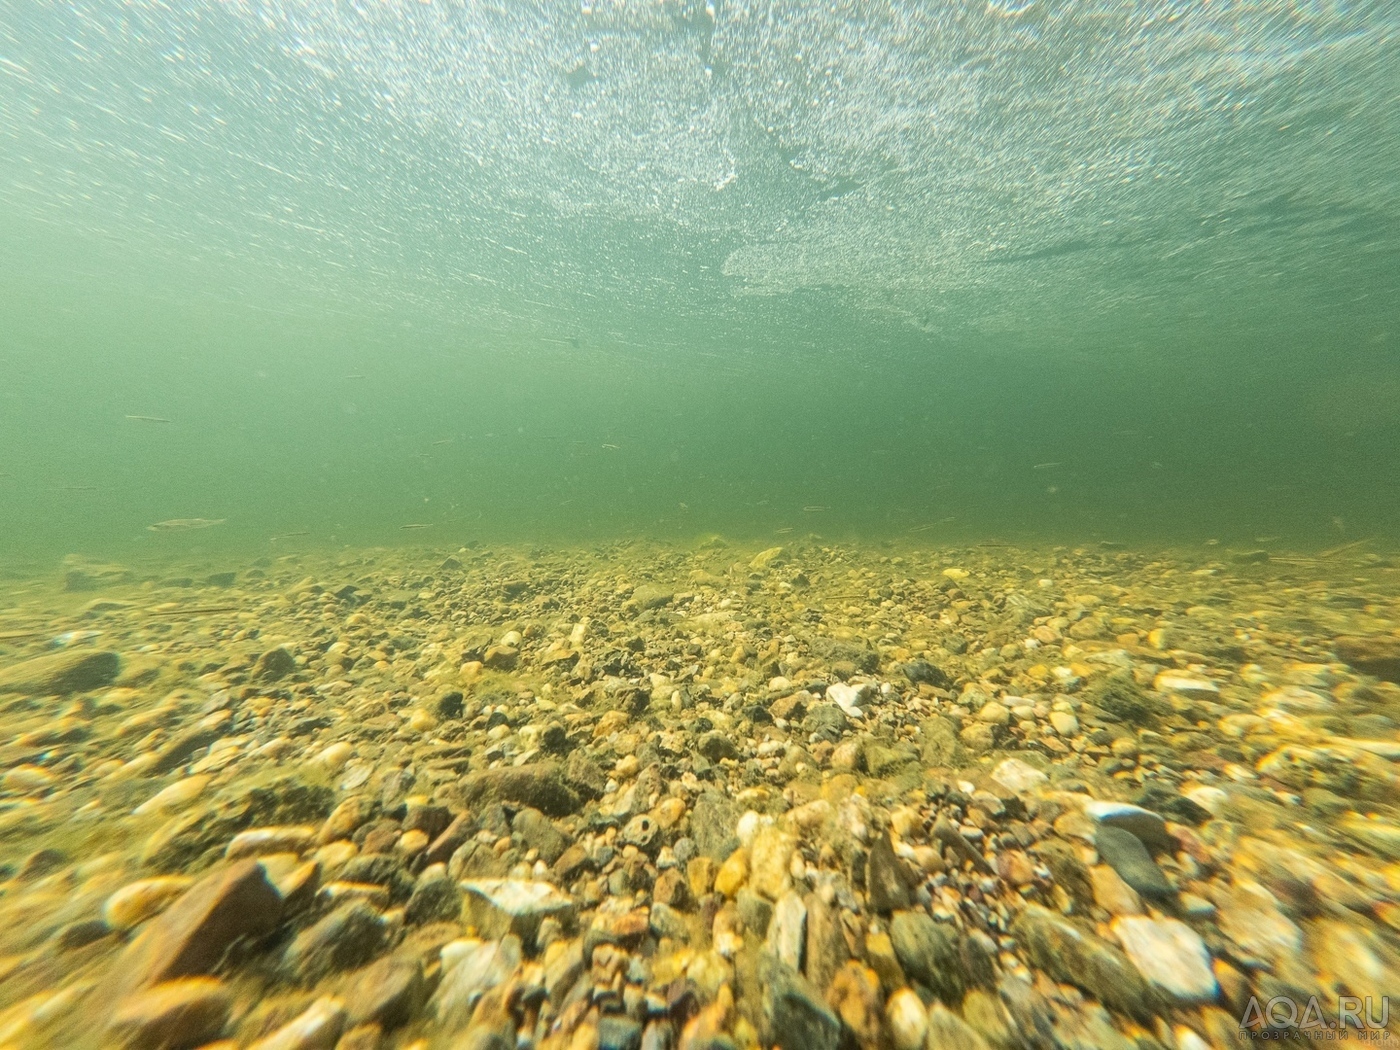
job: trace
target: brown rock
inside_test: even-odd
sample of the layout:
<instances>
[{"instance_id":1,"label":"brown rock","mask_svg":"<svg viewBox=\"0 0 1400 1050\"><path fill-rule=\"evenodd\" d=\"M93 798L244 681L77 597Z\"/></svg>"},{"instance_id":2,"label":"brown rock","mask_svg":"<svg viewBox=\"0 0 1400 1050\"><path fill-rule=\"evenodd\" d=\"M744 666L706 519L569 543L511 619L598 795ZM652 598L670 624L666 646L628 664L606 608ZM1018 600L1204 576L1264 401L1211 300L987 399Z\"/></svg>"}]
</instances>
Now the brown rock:
<instances>
[{"instance_id":1,"label":"brown rock","mask_svg":"<svg viewBox=\"0 0 1400 1050\"><path fill-rule=\"evenodd\" d=\"M112 1042L132 1050L160 1050L198 1045L217 1038L226 1024L232 1004L231 994L222 982L212 978L196 977L164 982L128 997L117 1007L108 1026L108 1034Z\"/></svg>"},{"instance_id":2,"label":"brown rock","mask_svg":"<svg viewBox=\"0 0 1400 1050\"><path fill-rule=\"evenodd\" d=\"M881 832L875 836L867 862L866 885L870 909L879 914L885 914L910 907L913 899L911 889L912 880L903 863L894 853L888 834Z\"/></svg>"},{"instance_id":3,"label":"brown rock","mask_svg":"<svg viewBox=\"0 0 1400 1050\"><path fill-rule=\"evenodd\" d=\"M283 646L279 646L260 655L254 666L252 675L255 680L268 682L276 681L296 671L297 665L294 656Z\"/></svg>"},{"instance_id":4,"label":"brown rock","mask_svg":"<svg viewBox=\"0 0 1400 1050\"><path fill-rule=\"evenodd\" d=\"M210 973L236 939L261 936L272 931L281 919L282 899L257 861L250 858L216 870L190 888L128 945L114 965L110 979L97 995L98 1001L114 1001L159 982Z\"/></svg>"},{"instance_id":5,"label":"brown rock","mask_svg":"<svg viewBox=\"0 0 1400 1050\"><path fill-rule=\"evenodd\" d=\"M691 895L685 878L678 869L672 868L660 872L653 886L652 896L655 901L680 910L686 910L691 902Z\"/></svg>"},{"instance_id":6,"label":"brown rock","mask_svg":"<svg viewBox=\"0 0 1400 1050\"><path fill-rule=\"evenodd\" d=\"M482 771L471 774L462 781L460 790L464 804L472 809L484 802L499 801L531 806L552 817L568 816L581 807L581 798L564 780L556 763L544 762Z\"/></svg>"},{"instance_id":7,"label":"brown rock","mask_svg":"<svg viewBox=\"0 0 1400 1050\"><path fill-rule=\"evenodd\" d=\"M321 827L317 837L318 842L324 844L344 839L348 839L365 820L365 803L358 797L351 796L339 803Z\"/></svg>"},{"instance_id":8,"label":"brown rock","mask_svg":"<svg viewBox=\"0 0 1400 1050\"><path fill-rule=\"evenodd\" d=\"M422 962L417 957L399 955L387 957L362 969L353 975L345 990L345 999L349 1010L348 1024L357 1026L372 1022L386 1029L393 1029L407 1023L423 1004L426 992Z\"/></svg>"},{"instance_id":9,"label":"brown rock","mask_svg":"<svg viewBox=\"0 0 1400 1050\"><path fill-rule=\"evenodd\" d=\"M474 832L475 823L468 813L460 813L451 822L431 843L424 854L424 864L445 863L459 847L471 837Z\"/></svg>"}]
</instances>

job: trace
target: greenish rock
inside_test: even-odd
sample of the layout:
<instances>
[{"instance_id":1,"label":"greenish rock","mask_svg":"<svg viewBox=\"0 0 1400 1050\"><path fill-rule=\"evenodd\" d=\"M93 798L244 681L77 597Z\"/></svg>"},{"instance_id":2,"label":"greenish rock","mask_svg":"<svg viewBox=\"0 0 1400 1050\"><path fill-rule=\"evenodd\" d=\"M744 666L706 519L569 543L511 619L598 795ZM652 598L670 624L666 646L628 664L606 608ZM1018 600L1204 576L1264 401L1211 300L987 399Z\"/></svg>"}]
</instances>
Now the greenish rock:
<instances>
[{"instance_id":1,"label":"greenish rock","mask_svg":"<svg viewBox=\"0 0 1400 1050\"><path fill-rule=\"evenodd\" d=\"M821 999L814 987L794 970L765 952L760 958L758 969L766 1045L775 1045L782 1050L838 1050L842 1045L843 1028L840 1021Z\"/></svg>"},{"instance_id":2,"label":"greenish rock","mask_svg":"<svg viewBox=\"0 0 1400 1050\"><path fill-rule=\"evenodd\" d=\"M896 912L891 919L889 932L896 956L906 974L924 986L945 1002L954 1005L962 999L965 988L961 957L955 934L948 928L936 922L924 911L905 910Z\"/></svg>"},{"instance_id":3,"label":"greenish rock","mask_svg":"<svg viewBox=\"0 0 1400 1050\"><path fill-rule=\"evenodd\" d=\"M38 694L42 695L81 692L100 688L113 682L120 672L121 662L119 655L110 651L73 649L20 662L0 671L0 692Z\"/></svg>"},{"instance_id":4,"label":"greenish rock","mask_svg":"<svg viewBox=\"0 0 1400 1050\"><path fill-rule=\"evenodd\" d=\"M1163 1005L1157 993L1153 991L1123 952L1065 918L1041 906L1032 904L1026 907L1011 928L1012 935L1020 941L1033 964L1056 980L1073 984L1094 996L1111 1009L1147 1025Z\"/></svg>"},{"instance_id":5,"label":"greenish rock","mask_svg":"<svg viewBox=\"0 0 1400 1050\"><path fill-rule=\"evenodd\" d=\"M1089 686L1083 691L1082 700L1113 719L1133 725L1145 725L1154 723L1162 710L1162 703L1148 694L1126 673L1117 673Z\"/></svg>"}]
</instances>

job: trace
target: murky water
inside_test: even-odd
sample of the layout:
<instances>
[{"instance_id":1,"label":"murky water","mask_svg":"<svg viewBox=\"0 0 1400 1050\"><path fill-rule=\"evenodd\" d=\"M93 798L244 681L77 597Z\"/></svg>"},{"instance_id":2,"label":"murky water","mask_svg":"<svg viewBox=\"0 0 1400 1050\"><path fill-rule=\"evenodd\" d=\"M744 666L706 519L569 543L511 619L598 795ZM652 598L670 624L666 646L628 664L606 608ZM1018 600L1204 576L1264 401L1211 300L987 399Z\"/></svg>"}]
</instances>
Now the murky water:
<instances>
[{"instance_id":1,"label":"murky water","mask_svg":"<svg viewBox=\"0 0 1400 1050\"><path fill-rule=\"evenodd\" d=\"M1399 8L1389 3L467 3L0 3L0 1047L442 1048L723 1047L1217 1050L1268 1034L1395 1033L1380 998L1400 985L1400 472Z\"/></svg>"}]
</instances>

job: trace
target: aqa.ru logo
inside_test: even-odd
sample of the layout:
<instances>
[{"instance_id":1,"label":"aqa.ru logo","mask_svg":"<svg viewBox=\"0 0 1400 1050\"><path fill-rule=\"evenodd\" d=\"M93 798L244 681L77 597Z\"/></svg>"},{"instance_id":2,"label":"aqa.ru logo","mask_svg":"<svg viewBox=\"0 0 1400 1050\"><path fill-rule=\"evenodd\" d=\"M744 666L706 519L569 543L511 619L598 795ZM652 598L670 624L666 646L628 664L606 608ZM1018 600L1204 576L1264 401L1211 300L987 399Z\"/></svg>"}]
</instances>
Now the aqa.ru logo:
<instances>
[{"instance_id":1,"label":"aqa.ru logo","mask_svg":"<svg viewBox=\"0 0 1400 1050\"><path fill-rule=\"evenodd\" d=\"M1239 1022L1241 1037L1252 1039L1274 1039L1355 1040L1378 1043L1389 1039L1391 1034L1388 1030L1388 996L1379 997L1379 1016L1376 1011L1377 1002L1373 997L1339 996L1331 1020L1324 1014L1316 996L1312 997L1300 1008L1298 1000L1287 996L1275 996L1261 1005L1257 997L1251 997Z\"/></svg>"}]
</instances>

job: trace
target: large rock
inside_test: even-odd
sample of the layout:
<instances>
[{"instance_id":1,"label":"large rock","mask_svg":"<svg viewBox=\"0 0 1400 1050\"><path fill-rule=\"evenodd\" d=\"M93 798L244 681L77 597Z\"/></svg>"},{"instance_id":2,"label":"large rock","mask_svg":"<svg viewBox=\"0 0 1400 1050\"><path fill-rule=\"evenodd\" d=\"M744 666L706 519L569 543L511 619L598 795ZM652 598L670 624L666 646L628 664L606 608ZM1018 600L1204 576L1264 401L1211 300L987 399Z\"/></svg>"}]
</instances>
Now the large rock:
<instances>
[{"instance_id":1,"label":"large rock","mask_svg":"<svg viewBox=\"0 0 1400 1050\"><path fill-rule=\"evenodd\" d=\"M118 958L97 1000L111 1002L160 982L182 977L208 974L237 939L261 937L277 927L282 911L282 899L257 860L249 859L215 871L190 888L140 934Z\"/></svg>"},{"instance_id":2,"label":"large rock","mask_svg":"<svg viewBox=\"0 0 1400 1050\"><path fill-rule=\"evenodd\" d=\"M580 808L582 801L578 793L566 783L557 764L551 761L482 771L470 775L461 782L462 801L469 807L477 807L489 802L508 802L535 808L547 816L560 817L572 814Z\"/></svg>"},{"instance_id":3,"label":"large rock","mask_svg":"<svg viewBox=\"0 0 1400 1050\"><path fill-rule=\"evenodd\" d=\"M410 954L385 957L357 972L347 986L345 996L351 1026L373 1022L387 1030L406 1024L422 1006L427 990L422 961Z\"/></svg>"},{"instance_id":4,"label":"large rock","mask_svg":"<svg viewBox=\"0 0 1400 1050\"><path fill-rule=\"evenodd\" d=\"M520 836L527 848L536 849L546 864L553 864L569 845L568 839L538 809L527 807L518 811L512 821L512 831Z\"/></svg>"},{"instance_id":5,"label":"large rock","mask_svg":"<svg viewBox=\"0 0 1400 1050\"><path fill-rule=\"evenodd\" d=\"M698 796L691 814L691 836L699 853L718 862L726 860L740 844L735 830L739 814L733 800L716 791L706 790Z\"/></svg>"},{"instance_id":6,"label":"large rock","mask_svg":"<svg viewBox=\"0 0 1400 1050\"><path fill-rule=\"evenodd\" d=\"M97 689L112 683L120 673L121 661L116 652L73 649L31 659L0 670L0 692L43 694L65 694Z\"/></svg>"},{"instance_id":7,"label":"large rock","mask_svg":"<svg viewBox=\"0 0 1400 1050\"><path fill-rule=\"evenodd\" d=\"M1334 648L1340 659L1360 671L1391 682L1400 683L1400 637L1390 636L1361 637L1357 636L1342 636L1335 639Z\"/></svg>"},{"instance_id":8,"label":"large rock","mask_svg":"<svg viewBox=\"0 0 1400 1050\"><path fill-rule=\"evenodd\" d=\"M839 1050L842 1038L842 1026L835 1014L823 1003L813 987L793 970L765 952L759 960L759 979L763 1019L766 1028L765 1045L775 1045L782 1050Z\"/></svg>"},{"instance_id":9,"label":"large rock","mask_svg":"<svg viewBox=\"0 0 1400 1050\"><path fill-rule=\"evenodd\" d=\"M890 937L899 963L910 978L922 984L945 1002L956 1004L962 997L965 986L962 962L955 935L950 929L936 922L924 911L911 911L896 912L890 922Z\"/></svg>"},{"instance_id":10,"label":"large rock","mask_svg":"<svg viewBox=\"0 0 1400 1050\"><path fill-rule=\"evenodd\" d=\"M1148 1024L1161 1004L1160 997L1149 987L1135 967L1121 951L1054 912L1038 905L1028 905L1012 926L1011 932L1024 946L1032 963L1055 979L1075 985L1095 996L1109 1008Z\"/></svg>"}]
</instances>

